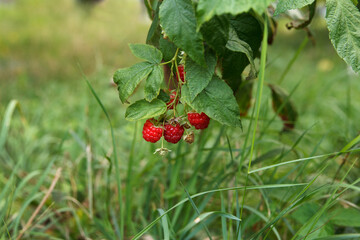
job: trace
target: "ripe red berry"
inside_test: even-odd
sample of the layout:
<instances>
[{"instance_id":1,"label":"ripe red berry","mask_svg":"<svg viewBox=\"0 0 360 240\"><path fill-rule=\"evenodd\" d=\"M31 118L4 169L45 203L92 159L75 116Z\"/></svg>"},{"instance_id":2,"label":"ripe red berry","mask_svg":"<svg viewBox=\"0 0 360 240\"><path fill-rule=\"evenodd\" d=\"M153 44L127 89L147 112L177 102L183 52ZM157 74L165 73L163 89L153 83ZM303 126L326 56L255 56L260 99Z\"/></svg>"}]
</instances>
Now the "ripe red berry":
<instances>
[{"instance_id":1,"label":"ripe red berry","mask_svg":"<svg viewBox=\"0 0 360 240\"><path fill-rule=\"evenodd\" d=\"M172 90L170 93L170 99L168 103L167 104L167 109L173 109L178 104L179 100L179 96L177 96L176 90ZM176 102L174 103L175 98L176 98Z\"/></svg>"},{"instance_id":2,"label":"ripe red berry","mask_svg":"<svg viewBox=\"0 0 360 240\"><path fill-rule=\"evenodd\" d=\"M178 66L178 70L180 77L181 81L184 82L185 82L185 78L184 65L180 65ZM177 81L179 81L179 78L177 78Z\"/></svg>"},{"instance_id":3,"label":"ripe red berry","mask_svg":"<svg viewBox=\"0 0 360 240\"><path fill-rule=\"evenodd\" d=\"M162 137L163 133L163 128L154 126L154 124L148 119L145 123L143 127L143 132L142 130L143 137L146 141L154 143L158 141Z\"/></svg>"},{"instance_id":4,"label":"ripe red berry","mask_svg":"<svg viewBox=\"0 0 360 240\"><path fill-rule=\"evenodd\" d=\"M182 137L184 132L184 127L177 123L176 126L174 126L170 124L165 124L164 137L164 139L168 142L176 144L176 143L180 141Z\"/></svg>"},{"instance_id":5,"label":"ripe red berry","mask_svg":"<svg viewBox=\"0 0 360 240\"><path fill-rule=\"evenodd\" d=\"M210 119L206 114L202 112L201 114L197 113L188 113L188 119L191 125L192 125L197 129L206 129L208 127Z\"/></svg>"}]
</instances>

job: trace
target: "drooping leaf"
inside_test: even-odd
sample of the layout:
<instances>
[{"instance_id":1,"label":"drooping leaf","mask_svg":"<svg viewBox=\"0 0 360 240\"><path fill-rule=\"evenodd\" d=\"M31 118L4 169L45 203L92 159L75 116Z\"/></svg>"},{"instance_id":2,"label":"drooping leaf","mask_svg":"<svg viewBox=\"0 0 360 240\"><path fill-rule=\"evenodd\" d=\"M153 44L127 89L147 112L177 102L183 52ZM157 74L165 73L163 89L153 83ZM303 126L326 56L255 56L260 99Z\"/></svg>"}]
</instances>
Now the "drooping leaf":
<instances>
[{"instance_id":1,"label":"drooping leaf","mask_svg":"<svg viewBox=\"0 0 360 240\"><path fill-rule=\"evenodd\" d=\"M244 53L248 59L249 63L250 61L251 69L251 74L254 78L257 75L254 61L253 56L253 52L249 44L244 41L239 39L235 31L231 26L229 33L229 39L226 45L226 48L234 52L237 52Z\"/></svg>"},{"instance_id":2,"label":"drooping leaf","mask_svg":"<svg viewBox=\"0 0 360 240\"><path fill-rule=\"evenodd\" d=\"M188 88L186 84L182 87L182 100L188 104L199 113L202 112L206 113L209 117L223 124L234 127L238 127L241 126L240 114L238 105L231 89L227 84L216 76L213 76L212 80L204 90L191 102Z\"/></svg>"},{"instance_id":3,"label":"drooping leaf","mask_svg":"<svg viewBox=\"0 0 360 240\"><path fill-rule=\"evenodd\" d=\"M158 65L154 65L153 70L148 77L146 81L145 87L144 92L145 90L145 98L147 101L151 101L156 98L159 94L161 86L164 80L164 75L163 71L162 66Z\"/></svg>"},{"instance_id":4,"label":"drooping leaf","mask_svg":"<svg viewBox=\"0 0 360 240\"><path fill-rule=\"evenodd\" d=\"M237 90L235 94L235 97L239 107L241 116L246 116L249 109L251 105L252 95L253 85L253 81L244 81Z\"/></svg>"},{"instance_id":5,"label":"drooping leaf","mask_svg":"<svg viewBox=\"0 0 360 240\"><path fill-rule=\"evenodd\" d=\"M193 6L191 0L164 0L160 7L160 23L166 34L170 39L174 43L183 50L196 62L201 65L205 65L204 52L204 47L202 41L202 37L200 33L196 31L196 22L195 11Z\"/></svg>"},{"instance_id":6,"label":"drooping leaf","mask_svg":"<svg viewBox=\"0 0 360 240\"><path fill-rule=\"evenodd\" d=\"M260 24L255 17L249 14L244 13L237 16L231 19L230 22L231 26L235 31L239 39L247 43L251 47L254 57L259 50L262 39L263 32L262 28ZM249 60L245 54L240 52L234 52L226 48L222 63L223 77L232 87L235 92L241 83L241 75L246 66L249 64Z\"/></svg>"},{"instance_id":7,"label":"drooping leaf","mask_svg":"<svg viewBox=\"0 0 360 240\"><path fill-rule=\"evenodd\" d=\"M223 16L215 16L209 21L205 23L201 26L201 32L206 43L220 56L224 54L225 50L225 46L228 40L229 36L229 24L230 24L229 20L227 16L221 15Z\"/></svg>"},{"instance_id":8,"label":"drooping leaf","mask_svg":"<svg viewBox=\"0 0 360 240\"><path fill-rule=\"evenodd\" d=\"M153 46L145 44L129 44L131 50L134 55L139 58L147 61L151 63L158 64L161 62L163 56L162 55L161 51L156 48Z\"/></svg>"},{"instance_id":9,"label":"drooping leaf","mask_svg":"<svg viewBox=\"0 0 360 240\"><path fill-rule=\"evenodd\" d=\"M350 209L337 209L331 213L332 219L331 217L331 222L336 225L340 226L351 227L360 227L360 211L356 209L348 208Z\"/></svg>"},{"instance_id":10,"label":"drooping leaf","mask_svg":"<svg viewBox=\"0 0 360 240\"><path fill-rule=\"evenodd\" d=\"M146 119L158 116L166 112L167 108L166 103L158 99L156 99L151 102L149 102L144 99L135 102L128 107L125 114L125 118L130 121L135 121L143 119Z\"/></svg>"},{"instance_id":11,"label":"drooping leaf","mask_svg":"<svg viewBox=\"0 0 360 240\"><path fill-rule=\"evenodd\" d=\"M271 90L272 94L272 105L274 110L282 120L284 124L284 130L290 130L294 129L296 120L297 120L298 114L296 110L294 105L286 92L278 86L271 84L269 86Z\"/></svg>"},{"instance_id":12,"label":"drooping leaf","mask_svg":"<svg viewBox=\"0 0 360 240\"><path fill-rule=\"evenodd\" d=\"M326 3L327 10L326 17L327 24L331 41L340 57L344 59L346 63L350 65L355 72L360 72L360 12L350 0L328 0Z\"/></svg>"},{"instance_id":13,"label":"drooping leaf","mask_svg":"<svg viewBox=\"0 0 360 240\"><path fill-rule=\"evenodd\" d=\"M251 47L254 53L258 50L261 44L263 36L263 23L260 23L257 18L255 18L252 14L244 13L239 15L238 15L230 19L230 23L232 27L233 27L237 34L238 38L248 43Z\"/></svg>"},{"instance_id":14,"label":"drooping leaf","mask_svg":"<svg viewBox=\"0 0 360 240\"><path fill-rule=\"evenodd\" d=\"M159 8L160 4L158 2L155 10L153 20L148 32L147 36L146 43L154 46L157 47L159 46L159 40L161 37L161 30L159 18ZM151 6L149 4L148 7L149 15L152 14ZM145 4L148 4L148 2L149 1L145 0Z\"/></svg>"},{"instance_id":15,"label":"drooping leaf","mask_svg":"<svg viewBox=\"0 0 360 240\"><path fill-rule=\"evenodd\" d=\"M138 84L150 74L153 68L153 64L146 62L142 62L134 65L130 67L117 70L115 73L113 78L118 87L119 94L120 100L121 98L122 103L125 103L130 96L134 91Z\"/></svg>"},{"instance_id":16,"label":"drooping leaf","mask_svg":"<svg viewBox=\"0 0 360 240\"><path fill-rule=\"evenodd\" d=\"M210 20L213 16L218 15L218 16L229 13L233 15L237 15L244 12L248 12L251 9L255 10L257 13L262 14L267 8L271 2L274 2L274 0L216 0L199 0L197 9L197 13L198 25L200 26L204 23Z\"/></svg>"},{"instance_id":17,"label":"drooping leaf","mask_svg":"<svg viewBox=\"0 0 360 240\"><path fill-rule=\"evenodd\" d=\"M190 59L186 62L185 68L186 76L186 80L189 92L190 97L190 101L193 101L196 96L207 86L212 79L215 70L216 64L216 57L212 52L208 51L205 56L207 65L206 67L200 65Z\"/></svg>"},{"instance_id":18,"label":"drooping leaf","mask_svg":"<svg viewBox=\"0 0 360 240\"><path fill-rule=\"evenodd\" d=\"M275 17L276 16L289 10L295 9L299 9L304 7L308 5L313 3L316 0L279 0L278 4L274 13Z\"/></svg>"}]
</instances>

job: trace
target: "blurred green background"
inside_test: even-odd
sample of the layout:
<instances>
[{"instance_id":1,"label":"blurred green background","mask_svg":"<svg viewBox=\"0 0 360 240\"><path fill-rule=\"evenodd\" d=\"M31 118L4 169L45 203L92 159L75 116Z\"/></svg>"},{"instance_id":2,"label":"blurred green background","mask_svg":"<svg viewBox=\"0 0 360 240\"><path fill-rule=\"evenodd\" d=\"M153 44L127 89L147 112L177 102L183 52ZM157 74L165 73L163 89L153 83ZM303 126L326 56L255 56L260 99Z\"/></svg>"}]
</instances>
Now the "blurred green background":
<instances>
[{"instance_id":1,"label":"blurred green background","mask_svg":"<svg viewBox=\"0 0 360 240\"><path fill-rule=\"evenodd\" d=\"M4 151L0 155L0 189L8 182L9 175L19 159L25 159L22 169L17 175L20 179L30 173L39 174L38 170L46 167L56 152L57 146L64 134L69 134L71 139L64 142L64 153L51 169L52 174L57 166L63 167L63 174L58 191L60 195L71 195L86 206L90 203L86 202L85 146L90 145L97 156L94 162L95 192L101 193L107 184L104 180L109 164L104 156L112 153L110 131L104 115L88 88L82 76L84 72L107 109L114 125L122 174L126 172L134 135L136 144L136 162L133 170L136 177L132 185L137 191L133 206L145 204L147 198L138 196L151 192L151 188L142 189L144 181L153 181L164 188L166 184L157 179L160 172L165 179L167 163L177 159L174 145L166 145L174 151L167 160L162 162L161 156L151 154L160 146L147 143L141 138L141 129L143 122L137 124L124 120L125 107L119 101L116 88L111 85L112 76L116 69L129 66L138 61L129 50L128 43L144 43L151 22L138 1L132 0L111 1L105 0L93 5L84 5L74 0L51 1L43 0L0 0L0 121L4 119L6 107L12 99L18 99L22 113L16 111L12 119ZM317 154L329 153L338 151L358 134L360 114L360 80L337 55L330 42L324 19L319 14L310 26L315 43L310 40L280 86L290 92L299 84L292 97L300 116L294 132L281 135L282 123L278 117L266 131L264 139L257 144L256 157L275 147L292 147L304 131L308 130L295 150L284 159L290 160L296 158L310 156L314 148ZM306 36L305 31L287 30L285 24L290 20L280 19L278 27L278 32L273 45L269 49L266 83L277 83L287 65ZM221 126L213 121L210 130L202 136L206 141L203 145L189 150L186 154L193 156L202 148L206 152L214 142ZM243 118L244 131L226 129L233 147L239 152L249 123L249 118ZM272 116L270 92L267 88L264 93L261 117L266 120ZM15 203L12 211L16 212L22 205L32 188L25 189ZM219 152L216 156L220 164L227 159L222 151L228 145L224 136L220 142ZM146 220L136 217L137 224L136 229L141 229ZM286 173L286 167L275 176L281 179ZM191 176L192 169L184 169L184 176ZM32 210L24 212L25 220L30 217ZM259 126L260 132L266 123L260 120ZM47 187L52 179L50 175L46 180ZM312 169L318 169L320 165L314 164ZM149 209L133 210L141 213ZM333 175L337 168L330 170ZM32 187L37 182L30 182ZM309 169L309 175L314 173Z\"/></svg>"}]
</instances>

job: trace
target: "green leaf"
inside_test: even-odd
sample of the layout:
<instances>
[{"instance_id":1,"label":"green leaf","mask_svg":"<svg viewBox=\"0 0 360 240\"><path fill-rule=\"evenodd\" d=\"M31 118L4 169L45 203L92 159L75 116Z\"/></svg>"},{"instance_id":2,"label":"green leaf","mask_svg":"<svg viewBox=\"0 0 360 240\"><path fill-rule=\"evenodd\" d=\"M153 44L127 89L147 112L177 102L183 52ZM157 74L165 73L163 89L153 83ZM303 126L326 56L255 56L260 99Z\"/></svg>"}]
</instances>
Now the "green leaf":
<instances>
[{"instance_id":1,"label":"green leaf","mask_svg":"<svg viewBox=\"0 0 360 240\"><path fill-rule=\"evenodd\" d=\"M163 57L161 51L156 48L153 46L145 44L129 44L131 50L134 55L139 58L147 61L151 63L158 64L160 63Z\"/></svg>"},{"instance_id":2,"label":"green leaf","mask_svg":"<svg viewBox=\"0 0 360 240\"><path fill-rule=\"evenodd\" d=\"M239 39L235 30L231 27L229 31L229 39L226 45L226 48L234 52L239 52L244 53L247 57L250 63L251 67L251 75L254 77L256 77L257 73L256 74L256 69L253 57L253 52L249 44L248 44L244 41Z\"/></svg>"},{"instance_id":3,"label":"green leaf","mask_svg":"<svg viewBox=\"0 0 360 240\"><path fill-rule=\"evenodd\" d=\"M223 124L230 126L236 127L241 126L240 114L238 105L231 89L227 84L216 76L213 76L212 80L204 90L191 102L188 88L186 83L182 88L182 100L188 104L199 113L202 112L206 113L209 117Z\"/></svg>"},{"instance_id":4,"label":"green leaf","mask_svg":"<svg viewBox=\"0 0 360 240\"><path fill-rule=\"evenodd\" d=\"M289 10L295 9L299 9L311 4L316 0L280 0L278 4L274 13L274 16L276 16Z\"/></svg>"},{"instance_id":5,"label":"green leaf","mask_svg":"<svg viewBox=\"0 0 360 240\"><path fill-rule=\"evenodd\" d=\"M168 103L170 100L170 96L166 93L165 92L165 91L161 89L159 95L157 97L158 99L164 101L162 102Z\"/></svg>"},{"instance_id":6,"label":"green leaf","mask_svg":"<svg viewBox=\"0 0 360 240\"><path fill-rule=\"evenodd\" d=\"M166 112L167 108L166 103L158 99L156 99L151 102L149 102L143 99L135 102L128 107L125 114L125 118L130 121L135 121L143 119L147 119L158 116Z\"/></svg>"},{"instance_id":7,"label":"green leaf","mask_svg":"<svg viewBox=\"0 0 360 240\"><path fill-rule=\"evenodd\" d=\"M346 209L339 208L332 212L330 215L335 217L333 217L331 218L331 222L336 225L340 226L351 227L360 227L360 211L352 208Z\"/></svg>"},{"instance_id":8,"label":"green leaf","mask_svg":"<svg viewBox=\"0 0 360 240\"><path fill-rule=\"evenodd\" d=\"M252 15L253 14L243 13L232 18L230 21L231 26L233 27L237 34L238 38L244 41L250 45L254 53L259 49L262 41L263 35L263 27L264 29L263 23L260 23L257 18Z\"/></svg>"},{"instance_id":9,"label":"green leaf","mask_svg":"<svg viewBox=\"0 0 360 240\"><path fill-rule=\"evenodd\" d=\"M270 3L276 1L274 0L217 0L199 0L197 9L197 13L198 25L200 26L204 23L210 20L213 16L218 15L218 16L229 13L233 15L237 15L244 12L248 12L251 9L255 10L258 14L262 14L266 10Z\"/></svg>"},{"instance_id":10,"label":"green leaf","mask_svg":"<svg viewBox=\"0 0 360 240\"><path fill-rule=\"evenodd\" d=\"M164 39L162 36L159 41L159 48L160 50L163 54L163 60L166 62L170 61L174 56L176 52L177 48L174 44L175 43L170 42L168 39Z\"/></svg>"},{"instance_id":11,"label":"green leaf","mask_svg":"<svg viewBox=\"0 0 360 240\"><path fill-rule=\"evenodd\" d=\"M220 56L224 54L226 48L225 47L229 37L229 27L230 23L228 18L226 16L222 15L223 16L217 16L213 17L210 21L207 22L202 25L200 30L206 43Z\"/></svg>"},{"instance_id":12,"label":"green leaf","mask_svg":"<svg viewBox=\"0 0 360 240\"><path fill-rule=\"evenodd\" d=\"M120 100L121 98L122 103L125 103L130 96L134 91L138 84L150 74L153 68L153 64L146 62L142 62L134 65L128 68L126 68L120 69L116 71L113 78L118 87L119 94Z\"/></svg>"},{"instance_id":13,"label":"green leaf","mask_svg":"<svg viewBox=\"0 0 360 240\"><path fill-rule=\"evenodd\" d=\"M360 72L360 13L359 11L350 0L328 0L326 3L327 8L326 19L328 28L330 33L330 37L331 41L339 55L339 56L345 60L345 62L351 66L355 72Z\"/></svg>"},{"instance_id":14,"label":"green leaf","mask_svg":"<svg viewBox=\"0 0 360 240\"><path fill-rule=\"evenodd\" d=\"M257 55L259 49L261 44L263 33L262 27L255 17L249 14L244 13L237 16L231 19L230 22L231 26L235 31L239 39L245 42L250 46L252 50L254 55ZM245 68L249 63L247 56L243 53L238 52L234 52L228 49L225 52L222 63L223 77L226 81L232 88L235 92L241 83L241 77L242 73Z\"/></svg>"},{"instance_id":15,"label":"green leaf","mask_svg":"<svg viewBox=\"0 0 360 240\"><path fill-rule=\"evenodd\" d=\"M201 65L205 65L204 52L204 47L202 41L202 37L200 33L196 29L196 21L194 8L192 4L191 0L164 0L160 7L160 21L165 33L170 39L174 43L183 50L196 62Z\"/></svg>"},{"instance_id":16,"label":"green leaf","mask_svg":"<svg viewBox=\"0 0 360 240\"><path fill-rule=\"evenodd\" d=\"M147 81L146 79L145 90L144 88L145 94L145 98L147 101L151 101L156 98L159 94L161 86L164 80L164 75L163 71L162 66L158 65L153 66L153 70L148 77Z\"/></svg>"},{"instance_id":17,"label":"green leaf","mask_svg":"<svg viewBox=\"0 0 360 240\"><path fill-rule=\"evenodd\" d=\"M294 129L296 120L297 120L298 114L296 110L294 105L290 99L288 93L286 93L286 91L282 89L278 86L271 84L269 84L272 94L272 105L274 110L284 123L284 130L290 130Z\"/></svg>"},{"instance_id":18,"label":"green leaf","mask_svg":"<svg viewBox=\"0 0 360 240\"><path fill-rule=\"evenodd\" d=\"M161 30L159 18L159 8L160 4L157 3L156 11L154 13L154 17L151 25L148 32L147 36L146 43L154 46L157 47L159 46L159 40L161 37ZM145 0L145 4L149 3L147 2L149 1ZM149 8L152 6L148 6Z\"/></svg>"},{"instance_id":19,"label":"green leaf","mask_svg":"<svg viewBox=\"0 0 360 240\"><path fill-rule=\"evenodd\" d=\"M206 61L207 65L208 66L204 67L198 64L190 59L186 62L185 68L186 76L186 80L189 92L190 97L190 101L193 101L196 96L201 92L202 92L212 79L213 74L214 75L216 64L216 56L211 52L207 52L206 55Z\"/></svg>"}]
</instances>

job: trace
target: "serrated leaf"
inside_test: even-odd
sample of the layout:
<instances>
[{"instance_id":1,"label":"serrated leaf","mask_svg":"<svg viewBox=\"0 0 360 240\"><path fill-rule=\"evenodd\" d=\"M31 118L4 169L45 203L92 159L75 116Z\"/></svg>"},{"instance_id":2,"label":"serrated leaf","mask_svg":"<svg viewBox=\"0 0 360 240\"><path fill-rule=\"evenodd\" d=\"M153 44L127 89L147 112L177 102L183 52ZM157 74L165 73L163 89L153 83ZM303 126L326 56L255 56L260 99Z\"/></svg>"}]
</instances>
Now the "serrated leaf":
<instances>
[{"instance_id":1,"label":"serrated leaf","mask_svg":"<svg viewBox=\"0 0 360 240\"><path fill-rule=\"evenodd\" d=\"M134 55L139 58L147 61L151 63L158 64L160 63L163 57L161 51L156 48L153 46L145 44L129 44L131 50Z\"/></svg>"},{"instance_id":2,"label":"serrated leaf","mask_svg":"<svg viewBox=\"0 0 360 240\"><path fill-rule=\"evenodd\" d=\"M297 120L298 114L293 103L292 102L289 98L289 95L282 89L278 86L271 84L269 84L272 94L272 105L274 110L282 120L284 123L284 130L290 130L294 129L296 120Z\"/></svg>"},{"instance_id":3,"label":"serrated leaf","mask_svg":"<svg viewBox=\"0 0 360 240\"><path fill-rule=\"evenodd\" d=\"M233 15L237 15L244 12L248 12L251 9L255 10L258 14L262 14L267 8L271 2L274 2L274 0L217 0L199 0L197 9L197 13L198 25L200 26L204 23L210 20L215 15L219 16L228 13Z\"/></svg>"},{"instance_id":4,"label":"serrated leaf","mask_svg":"<svg viewBox=\"0 0 360 240\"><path fill-rule=\"evenodd\" d=\"M340 57L344 59L346 63L350 65L355 72L360 72L360 13L359 11L350 0L328 0L326 3L327 10L326 17L327 24L331 41Z\"/></svg>"},{"instance_id":5,"label":"serrated leaf","mask_svg":"<svg viewBox=\"0 0 360 240\"><path fill-rule=\"evenodd\" d=\"M231 89L227 84L216 76L213 76L212 80L204 90L191 102L188 88L186 84L182 87L182 101L186 102L189 105L198 112L202 112L206 113L209 117L223 124L234 127L238 127L241 126L240 114L238 105Z\"/></svg>"},{"instance_id":6,"label":"serrated leaf","mask_svg":"<svg viewBox=\"0 0 360 240\"><path fill-rule=\"evenodd\" d=\"M117 84L119 93L120 100L124 103L125 103L130 96L134 91L138 84L150 74L153 68L153 64L146 62L142 62L134 65L128 68L126 68L120 69L116 71L113 78L115 83Z\"/></svg>"},{"instance_id":7,"label":"serrated leaf","mask_svg":"<svg viewBox=\"0 0 360 240\"><path fill-rule=\"evenodd\" d=\"M165 113L167 109L166 103L158 99L156 99L151 102L149 102L144 99L137 101L129 106L126 111L125 115L125 119L131 121L135 121L143 119L147 119L158 116Z\"/></svg>"},{"instance_id":8,"label":"serrated leaf","mask_svg":"<svg viewBox=\"0 0 360 240\"><path fill-rule=\"evenodd\" d=\"M251 47L254 53L257 49L258 50L261 44L263 36L263 23L260 23L257 18L255 18L252 14L244 13L239 15L238 15L230 19L230 23L236 32L238 36L238 38L248 43Z\"/></svg>"},{"instance_id":9,"label":"serrated leaf","mask_svg":"<svg viewBox=\"0 0 360 240\"><path fill-rule=\"evenodd\" d=\"M229 27L230 23L228 17L224 15L220 16L215 16L209 21L205 23L201 26L201 32L205 41L218 55L222 56L224 53L226 48L225 47L229 37Z\"/></svg>"},{"instance_id":10,"label":"serrated leaf","mask_svg":"<svg viewBox=\"0 0 360 240\"><path fill-rule=\"evenodd\" d=\"M172 42L183 50L196 62L201 65L205 65L204 52L204 47L202 41L202 37L200 33L196 31L196 22L195 11L193 6L191 0L164 0L160 7L160 19L161 25L165 32Z\"/></svg>"},{"instance_id":11,"label":"serrated leaf","mask_svg":"<svg viewBox=\"0 0 360 240\"><path fill-rule=\"evenodd\" d=\"M255 17L249 14L244 13L237 16L231 19L230 22L231 27L233 27L239 39L245 42L250 46L255 56L258 51L262 40L263 31L260 24ZM246 55L242 53L236 52L226 49L223 59L222 63L223 77L229 84L235 92L241 83L241 74L245 68L249 63L248 59Z\"/></svg>"},{"instance_id":12,"label":"serrated leaf","mask_svg":"<svg viewBox=\"0 0 360 240\"><path fill-rule=\"evenodd\" d=\"M276 16L289 10L295 9L299 9L311 4L316 0L279 0L279 2L274 13L274 16Z\"/></svg>"},{"instance_id":13,"label":"serrated leaf","mask_svg":"<svg viewBox=\"0 0 360 240\"><path fill-rule=\"evenodd\" d=\"M254 77L256 77L257 73L256 74L256 69L253 57L253 52L249 44L248 44L244 41L239 39L235 30L231 27L229 31L229 39L226 45L226 48L234 52L239 52L244 53L247 57L250 63L251 67L251 75Z\"/></svg>"},{"instance_id":14,"label":"serrated leaf","mask_svg":"<svg viewBox=\"0 0 360 240\"><path fill-rule=\"evenodd\" d=\"M185 68L186 76L186 80L189 92L190 101L193 101L196 96L206 88L206 87L212 79L213 76L215 71L216 63L216 56L210 51L206 53L206 61L207 65L208 66L204 67L198 64L190 59L186 62Z\"/></svg>"},{"instance_id":15,"label":"serrated leaf","mask_svg":"<svg viewBox=\"0 0 360 240\"><path fill-rule=\"evenodd\" d=\"M337 209L330 214L332 216L331 221L334 224L339 226L352 227L360 227L360 211L356 209L352 209L351 208L347 209Z\"/></svg>"},{"instance_id":16,"label":"serrated leaf","mask_svg":"<svg viewBox=\"0 0 360 240\"><path fill-rule=\"evenodd\" d=\"M151 72L146 81L145 87L144 92L145 90L145 99L150 102L151 101L156 98L159 94L161 86L164 80L164 73L161 65L154 65L152 72Z\"/></svg>"}]
</instances>

